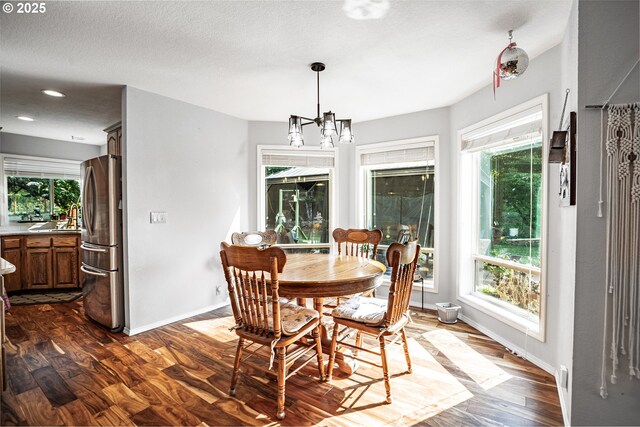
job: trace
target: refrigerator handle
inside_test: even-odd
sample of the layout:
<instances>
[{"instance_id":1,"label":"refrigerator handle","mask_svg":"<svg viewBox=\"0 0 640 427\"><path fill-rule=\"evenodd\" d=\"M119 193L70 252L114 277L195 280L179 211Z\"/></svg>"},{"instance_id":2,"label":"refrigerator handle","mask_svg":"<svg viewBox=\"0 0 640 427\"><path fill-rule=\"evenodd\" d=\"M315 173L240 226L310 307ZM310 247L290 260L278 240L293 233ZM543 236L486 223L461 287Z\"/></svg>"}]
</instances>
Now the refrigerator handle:
<instances>
[{"instance_id":1,"label":"refrigerator handle","mask_svg":"<svg viewBox=\"0 0 640 427\"><path fill-rule=\"evenodd\" d=\"M94 181L92 187L91 184L95 179L92 165L87 168L84 186L83 209L83 215L86 223L85 225L87 229L89 235L93 235L94 231L93 226L93 206L95 202L95 183ZM91 195L89 192L90 188L94 191Z\"/></svg>"},{"instance_id":2,"label":"refrigerator handle","mask_svg":"<svg viewBox=\"0 0 640 427\"><path fill-rule=\"evenodd\" d=\"M83 263L80 268L83 273L87 274L102 277L108 277L108 274L103 272L95 271L92 269L88 269Z\"/></svg>"},{"instance_id":3,"label":"refrigerator handle","mask_svg":"<svg viewBox=\"0 0 640 427\"><path fill-rule=\"evenodd\" d=\"M99 248L91 246L89 246L84 243L81 244L81 249L91 252L107 253L109 252L107 249L103 248Z\"/></svg>"}]
</instances>

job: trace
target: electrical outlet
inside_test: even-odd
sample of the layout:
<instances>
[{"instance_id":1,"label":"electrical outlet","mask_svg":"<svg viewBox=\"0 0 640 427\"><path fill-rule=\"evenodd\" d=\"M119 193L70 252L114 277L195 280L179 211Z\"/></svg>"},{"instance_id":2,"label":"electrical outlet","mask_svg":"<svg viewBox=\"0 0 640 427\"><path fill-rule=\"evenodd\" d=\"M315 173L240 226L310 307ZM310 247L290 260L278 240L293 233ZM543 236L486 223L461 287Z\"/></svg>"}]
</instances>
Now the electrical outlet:
<instances>
[{"instance_id":1,"label":"electrical outlet","mask_svg":"<svg viewBox=\"0 0 640 427\"><path fill-rule=\"evenodd\" d=\"M150 223L153 224L162 223L166 223L168 218L168 213L166 212L150 212Z\"/></svg>"},{"instance_id":2,"label":"electrical outlet","mask_svg":"<svg viewBox=\"0 0 640 427\"><path fill-rule=\"evenodd\" d=\"M560 387L567 389L568 387L568 369L566 366L562 365L560 367L558 384L559 383Z\"/></svg>"}]
</instances>

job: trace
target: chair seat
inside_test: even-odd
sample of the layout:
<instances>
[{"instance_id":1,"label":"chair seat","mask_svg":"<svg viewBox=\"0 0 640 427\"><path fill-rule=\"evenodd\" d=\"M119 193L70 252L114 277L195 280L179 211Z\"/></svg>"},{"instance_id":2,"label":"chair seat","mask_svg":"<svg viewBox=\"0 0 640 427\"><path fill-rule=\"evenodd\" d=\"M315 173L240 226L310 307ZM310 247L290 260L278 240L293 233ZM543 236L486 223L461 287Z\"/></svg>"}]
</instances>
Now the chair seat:
<instances>
[{"instance_id":1,"label":"chair seat","mask_svg":"<svg viewBox=\"0 0 640 427\"><path fill-rule=\"evenodd\" d=\"M282 325L282 333L288 335L294 335L310 322L315 319L319 319L319 312L310 308L300 306L292 302L288 302L280 305L280 310ZM270 314L271 316L271 310L269 310Z\"/></svg>"},{"instance_id":2,"label":"chair seat","mask_svg":"<svg viewBox=\"0 0 640 427\"><path fill-rule=\"evenodd\" d=\"M337 306L332 312L332 317L345 319L373 326L377 326L383 323L385 314L387 310L387 300L370 297L358 296L354 296Z\"/></svg>"}]
</instances>

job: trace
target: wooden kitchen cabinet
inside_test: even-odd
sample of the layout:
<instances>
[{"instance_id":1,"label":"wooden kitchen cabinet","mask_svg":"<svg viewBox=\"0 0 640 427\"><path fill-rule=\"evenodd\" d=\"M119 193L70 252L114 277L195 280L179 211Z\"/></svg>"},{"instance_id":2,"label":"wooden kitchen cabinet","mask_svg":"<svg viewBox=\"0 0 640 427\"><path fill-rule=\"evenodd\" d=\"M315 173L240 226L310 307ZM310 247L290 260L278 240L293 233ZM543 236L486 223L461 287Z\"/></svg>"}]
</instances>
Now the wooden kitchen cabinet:
<instances>
[{"instance_id":1,"label":"wooden kitchen cabinet","mask_svg":"<svg viewBox=\"0 0 640 427\"><path fill-rule=\"evenodd\" d=\"M2 257L16 266L16 272L5 278L5 287L7 291L28 290L34 289L77 288L81 286L80 269L80 254L79 249L80 239L78 234L62 234L7 236L2 236Z\"/></svg>"},{"instance_id":2,"label":"wooden kitchen cabinet","mask_svg":"<svg viewBox=\"0 0 640 427\"><path fill-rule=\"evenodd\" d=\"M52 259L52 250L49 248L29 248L26 250L25 265L25 270L27 277L26 289L30 289L53 288Z\"/></svg>"},{"instance_id":3,"label":"wooden kitchen cabinet","mask_svg":"<svg viewBox=\"0 0 640 427\"><path fill-rule=\"evenodd\" d=\"M121 156L121 148L122 132L121 123L119 122L103 130L107 133L107 154L113 154L111 155Z\"/></svg>"},{"instance_id":4,"label":"wooden kitchen cabinet","mask_svg":"<svg viewBox=\"0 0 640 427\"><path fill-rule=\"evenodd\" d=\"M79 282L78 279L78 252L76 247L53 247L53 268L54 288L62 288L77 287Z\"/></svg>"},{"instance_id":5,"label":"wooden kitchen cabinet","mask_svg":"<svg viewBox=\"0 0 640 427\"><path fill-rule=\"evenodd\" d=\"M5 288L7 292L18 290L22 289L22 258L21 237L5 237L2 242L2 257L16 267L16 271L5 278L4 281Z\"/></svg>"}]
</instances>

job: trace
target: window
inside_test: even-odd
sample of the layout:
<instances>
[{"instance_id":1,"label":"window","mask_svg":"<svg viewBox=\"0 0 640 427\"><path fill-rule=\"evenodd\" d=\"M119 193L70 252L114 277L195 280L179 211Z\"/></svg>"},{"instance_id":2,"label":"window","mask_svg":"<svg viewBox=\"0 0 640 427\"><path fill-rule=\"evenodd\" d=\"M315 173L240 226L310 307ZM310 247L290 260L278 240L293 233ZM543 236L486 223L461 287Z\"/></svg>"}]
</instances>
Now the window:
<instances>
[{"instance_id":1,"label":"window","mask_svg":"<svg viewBox=\"0 0 640 427\"><path fill-rule=\"evenodd\" d=\"M546 175L544 125L546 118L546 97L542 97L461 132L460 183L460 280L459 289L460 299L544 340L543 298L544 240L546 193L544 189Z\"/></svg>"},{"instance_id":2,"label":"window","mask_svg":"<svg viewBox=\"0 0 640 427\"><path fill-rule=\"evenodd\" d=\"M259 170L259 206L260 216L258 222L259 229L274 229L278 235L278 245L290 252L305 252L328 253L330 249L330 240L333 227L333 182L335 158L335 151L309 149L293 150L289 148L258 146Z\"/></svg>"},{"instance_id":3,"label":"window","mask_svg":"<svg viewBox=\"0 0 640 427\"><path fill-rule=\"evenodd\" d=\"M10 222L24 222L47 221L54 219L59 219L62 214L66 214L71 204L80 202L80 162L63 161L33 158L18 156L13 157L5 156L2 163L4 171L6 194L6 214Z\"/></svg>"},{"instance_id":4,"label":"window","mask_svg":"<svg viewBox=\"0 0 640 427\"><path fill-rule=\"evenodd\" d=\"M436 220L436 202L435 137L405 141L398 141L356 147L361 179L360 192L362 227L382 230L383 238L378 255L379 261L385 262L385 249L395 241L404 242L417 239L422 248L417 272L426 290L436 291L434 276L434 255Z\"/></svg>"}]
</instances>

